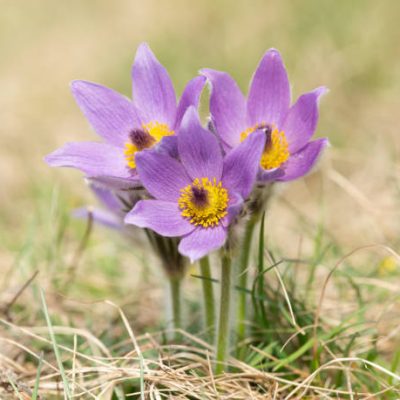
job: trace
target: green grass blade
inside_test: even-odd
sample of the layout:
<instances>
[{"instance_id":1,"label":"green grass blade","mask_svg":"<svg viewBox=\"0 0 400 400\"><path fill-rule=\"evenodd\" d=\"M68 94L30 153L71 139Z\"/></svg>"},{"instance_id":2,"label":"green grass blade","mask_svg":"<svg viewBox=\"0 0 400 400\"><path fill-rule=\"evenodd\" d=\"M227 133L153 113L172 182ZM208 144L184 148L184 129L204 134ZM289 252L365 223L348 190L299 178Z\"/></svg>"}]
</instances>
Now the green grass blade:
<instances>
[{"instance_id":1,"label":"green grass blade","mask_svg":"<svg viewBox=\"0 0 400 400\"><path fill-rule=\"evenodd\" d=\"M9 375L8 380L9 382L13 388L15 393L19 400L24 400L22 396L17 387L10 376Z\"/></svg>"},{"instance_id":2,"label":"green grass blade","mask_svg":"<svg viewBox=\"0 0 400 400\"><path fill-rule=\"evenodd\" d=\"M330 331L326 332L318 337L312 337L297 350L284 359L280 360L276 365L272 371L276 371L290 363L292 363L300 357L309 350L311 349L314 344L315 340L320 341L326 341L338 335L342 332L348 329L353 326L359 325L359 323L348 325L342 324L340 325Z\"/></svg>"},{"instance_id":3,"label":"green grass blade","mask_svg":"<svg viewBox=\"0 0 400 400\"><path fill-rule=\"evenodd\" d=\"M390 367L391 372L396 373L400 363L400 350L398 350L395 354L392 361L391 368ZM391 375L388 380L389 385L392 385L393 383L393 378Z\"/></svg>"},{"instance_id":4,"label":"green grass blade","mask_svg":"<svg viewBox=\"0 0 400 400\"><path fill-rule=\"evenodd\" d=\"M37 400L38 396L39 384L40 380L41 370L43 362L43 351L40 356L39 362L37 370L36 378L31 400Z\"/></svg>"},{"instance_id":5,"label":"green grass blade","mask_svg":"<svg viewBox=\"0 0 400 400\"><path fill-rule=\"evenodd\" d=\"M62 362L61 357L55 336L48 310L45 298L44 291L40 289L41 298L42 302L43 310L48 327L51 341L53 345L53 347L57 362L60 373L62 377L64 389L64 397L69 400L71 399L71 395L69 387L68 382Z\"/></svg>"},{"instance_id":6,"label":"green grass blade","mask_svg":"<svg viewBox=\"0 0 400 400\"><path fill-rule=\"evenodd\" d=\"M273 352L272 351L278 343L279 342L275 341L270 343L259 351L259 352L255 351L253 352L251 357L246 361L247 364L255 368L258 365L269 355Z\"/></svg>"}]
</instances>

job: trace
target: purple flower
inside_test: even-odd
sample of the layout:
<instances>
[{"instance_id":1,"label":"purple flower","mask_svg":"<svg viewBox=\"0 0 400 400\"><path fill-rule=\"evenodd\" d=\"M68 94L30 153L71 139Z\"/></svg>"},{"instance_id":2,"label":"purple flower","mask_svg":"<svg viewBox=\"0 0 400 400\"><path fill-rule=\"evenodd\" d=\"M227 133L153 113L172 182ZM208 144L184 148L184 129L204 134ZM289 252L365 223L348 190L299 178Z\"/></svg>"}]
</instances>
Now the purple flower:
<instances>
[{"instance_id":1,"label":"purple flower","mask_svg":"<svg viewBox=\"0 0 400 400\"><path fill-rule=\"evenodd\" d=\"M233 79L226 73L204 68L201 73L210 81L212 88L210 107L212 122L223 144L226 151L236 147L253 132L261 129L265 133L266 141L260 164L262 168L259 178L263 181L271 180L286 181L295 179L307 174L315 164L324 147L329 143L326 138L310 141L316 128L318 117L318 101L321 95L325 93L326 89L321 87L300 96L295 104L290 107L290 88L286 70L278 50L270 49L263 57L253 77L247 101Z\"/></svg>"},{"instance_id":2,"label":"purple flower","mask_svg":"<svg viewBox=\"0 0 400 400\"><path fill-rule=\"evenodd\" d=\"M93 128L102 138L104 142L92 142L68 143L45 158L46 162L52 166L74 167L83 171L87 177L115 188L127 188L135 186L138 182L138 177L136 171L136 154L145 149L153 147L163 140L163 144L167 151L175 142L171 137L178 129L183 116L187 108L192 105L197 107L200 94L205 82L205 77L197 77L191 80L187 85L178 104L173 86L167 71L158 61L147 44L141 44L138 48L132 69L133 95L133 101L108 88L94 83L83 81L75 81L71 83L72 92L79 106Z\"/></svg>"},{"instance_id":3,"label":"purple flower","mask_svg":"<svg viewBox=\"0 0 400 400\"><path fill-rule=\"evenodd\" d=\"M82 207L74 211L74 216L78 218L89 218L89 214L93 219L93 221L101 225L127 233L127 225L124 224L124 217L125 217L128 204L134 205L139 200L135 197L136 191L119 191L118 196L117 193L104 187L90 184L90 188L100 202L103 208Z\"/></svg>"},{"instance_id":4,"label":"purple flower","mask_svg":"<svg viewBox=\"0 0 400 400\"><path fill-rule=\"evenodd\" d=\"M161 235L169 237L182 237L178 248L180 253L189 257L192 262L221 247L226 240L228 227L240 210L244 200L249 196L256 178L259 162L265 143L265 135L260 130L247 138L224 158L217 138L210 132L202 128L195 109L191 107L184 116L177 138L180 161L167 155L145 150L137 156L137 168L141 182L154 199L139 201L125 219L125 222L152 229Z\"/></svg>"}]
</instances>

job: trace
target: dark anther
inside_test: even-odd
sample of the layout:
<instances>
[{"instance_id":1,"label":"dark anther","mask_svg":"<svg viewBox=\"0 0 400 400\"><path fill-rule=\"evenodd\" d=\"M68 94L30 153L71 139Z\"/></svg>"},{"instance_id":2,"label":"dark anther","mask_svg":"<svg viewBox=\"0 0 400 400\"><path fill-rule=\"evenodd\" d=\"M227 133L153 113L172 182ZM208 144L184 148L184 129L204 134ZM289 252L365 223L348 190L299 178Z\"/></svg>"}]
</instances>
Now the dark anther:
<instances>
[{"instance_id":1,"label":"dark anther","mask_svg":"<svg viewBox=\"0 0 400 400\"><path fill-rule=\"evenodd\" d=\"M195 186L194 186L191 188L192 192L192 202L198 206L204 206L208 204L208 194L207 190L203 188L199 188Z\"/></svg>"},{"instance_id":2,"label":"dark anther","mask_svg":"<svg viewBox=\"0 0 400 400\"><path fill-rule=\"evenodd\" d=\"M130 139L132 143L136 146L138 150L143 150L143 149L151 147L155 142L155 140L149 133L144 130L140 129L133 129L129 134Z\"/></svg>"}]
</instances>

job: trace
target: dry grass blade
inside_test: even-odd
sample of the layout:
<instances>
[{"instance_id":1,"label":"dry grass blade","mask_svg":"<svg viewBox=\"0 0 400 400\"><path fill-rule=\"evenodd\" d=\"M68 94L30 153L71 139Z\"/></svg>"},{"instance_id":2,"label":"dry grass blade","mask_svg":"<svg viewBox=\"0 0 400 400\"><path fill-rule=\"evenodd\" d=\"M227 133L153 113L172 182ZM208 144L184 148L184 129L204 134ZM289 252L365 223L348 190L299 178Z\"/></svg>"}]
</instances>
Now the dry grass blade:
<instances>
[{"instance_id":1,"label":"dry grass blade","mask_svg":"<svg viewBox=\"0 0 400 400\"><path fill-rule=\"evenodd\" d=\"M14 296L5 306L0 309L0 312L4 314L8 320L11 320L10 311L11 308L15 303L21 295L29 286L35 279L39 272L37 269L32 275L24 284L18 291Z\"/></svg>"},{"instance_id":2,"label":"dry grass blade","mask_svg":"<svg viewBox=\"0 0 400 400\"><path fill-rule=\"evenodd\" d=\"M330 271L323 284L317 308L315 315L314 324L314 333L313 331L314 339L314 344L313 348L314 358L315 358L317 350L318 344L317 330L319 323L322 306L328 284L331 278L334 273L344 261L359 251L371 249L381 248L388 252L398 260L400 261L400 255L388 246L383 245L379 244L372 244L356 248L339 259L335 265Z\"/></svg>"}]
</instances>

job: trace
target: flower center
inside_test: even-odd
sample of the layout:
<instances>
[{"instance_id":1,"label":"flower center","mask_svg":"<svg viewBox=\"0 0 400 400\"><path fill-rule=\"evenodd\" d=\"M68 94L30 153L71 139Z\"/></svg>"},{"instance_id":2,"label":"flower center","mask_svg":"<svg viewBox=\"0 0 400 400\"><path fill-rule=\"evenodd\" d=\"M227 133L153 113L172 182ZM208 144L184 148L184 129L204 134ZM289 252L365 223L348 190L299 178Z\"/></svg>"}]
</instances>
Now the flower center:
<instances>
[{"instance_id":1,"label":"flower center","mask_svg":"<svg viewBox=\"0 0 400 400\"><path fill-rule=\"evenodd\" d=\"M153 121L146 124L142 124L142 128L137 128L132 130L129 134L129 141L125 143L124 155L127 163L130 168L135 169L136 167L135 157L136 153L145 149L152 147L157 143L165 136L171 136L175 132L170 130L167 124L156 122L158 121Z\"/></svg>"},{"instance_id":2,"label":"flower center","mask_svg":"<svg viewBox=\"0 0 400 400\"><path fill-rule=\"evenodd\" d=\"M262 167L267 170L276 168L280 167L283 163L287 161L290 155L288 144L284 131L280 131L275 127L268 124L262 123L247 129L241 133L241 141L247 138L248 135L255 131L260 129L263 130L266 136L266 142L260 163Z\"/></svg>"},{"instance_id":3,"label":"flower center","mask_svg":"<svg viewBox=\"0 0 400 400\"><path fill-rule=\"evenodd\" d=\"M219 225L221 219L227 215L227 207L229 199L227 190L222 186L222 182L217 182L216 177L211 181L207 178L196 179L195 178L192 183L181 190L181 194L178 200L179 208L182 210L181 215L189 219L191 224L200 225L204 227L213 227Z\"/></svg>"}]
</instances>

